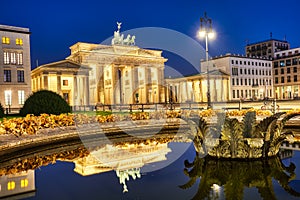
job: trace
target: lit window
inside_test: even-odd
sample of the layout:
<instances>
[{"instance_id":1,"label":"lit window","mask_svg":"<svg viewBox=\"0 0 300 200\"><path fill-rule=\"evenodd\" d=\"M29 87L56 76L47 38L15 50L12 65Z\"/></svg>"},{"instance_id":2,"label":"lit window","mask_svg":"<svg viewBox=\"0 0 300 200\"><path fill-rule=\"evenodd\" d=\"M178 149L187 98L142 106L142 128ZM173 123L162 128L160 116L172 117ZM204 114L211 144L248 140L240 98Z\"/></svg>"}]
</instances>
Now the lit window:
<instances>
[{"instance_id":1,"label":"lit window","mask_svg":"<svg viewBox=\"0 0 300 200\"><path fill-rule=\"evenodd\" d=\"M17 55L17 65L23 65L23 55L24 54L20 53L15 54Z\"/></svg>"},{"instance_id":2,"label":"lit window","mask_svg":"<svg viewBox=\"0 0 300 200\"><path fill-rule=\"evenodd\" d=\"M16 64L16 53L12 52L11 51L10 56L11 64Z\"/></svg>"},{"instance_id":3,"label":"lit window","mask_svg":"<svg viewBox=\"0 0 300 200\"><path fill-rule=\"evenodd\" d=\"M25 92L23 90L19 90L18 93L18 101L19 105L24 105L25 99Z\"/></svg>"},{"instance_id":4,"label":"lit window","mask_svg":"<svg viewBox=\"0 0 300 200\"><path fill-rule=\"evenodd\" d=\"M12 94L11 90L6 90L5 92L4 90L5 100L5 104L6 106L11 105L12 105Z\"/></svg>"},{"instance_id":5,"label":"lit window","mask_svg":"<svg viewBox=\"0 0 300 200\"><path fill-rule=\"evenodd\" d=\"M11 82L11 70L4 70L4 82Z\"/></svg>"},{"instance_id":6,"label":"lit window","mask_svg":"<svg viewBox=\"0 0 300 200\"><path fill-rule=\"evenodd\" d=\"M23 40L21 38L17 38L16 41L16 45L23 45Z\"/></svg>"},{"instance_id":7,"label":"lit window","mask_svg":"<svg viewBox=\"0 0 300 200\"><path fill-rule=\"evenodd\" d=\"M28 186L28 180L26 179L22 179L21 182L21 188L24 188Z\"/></svg>"},{"instance_id":8,"label":"lit window","mask_svg":"<svg viewBox=\"0 0 300 200\"><path fill-rule=\"evenodd\" d=\"M17 73L17 81L20 82L24 82L24 71L22 70L18 70Z\"/></svg>"},{"instance_id":9,"label":"lit window","mask_svg":"<svg viewBox=\"0 0 300 200\"><path fill-rule=\"evenodd\" d=\"M3 57L4 55L4 61L3 59L4 63L5 64L10 64L9 53L9 52L4 51Z\"/></svg>"},{"instance_id":10,"label":"lit window","mask_svg":"<svg viewBox=\"0 0 300 200\"><path fill-rule=\"evenodd\" d=\"M7 189L10 190L14 190L15 188L15 182L13 181L9 181L7 184Z\"/></svg>"},{"instance_id":11,"label":"lit window","mask_svg":"<svg viewBox=\"0 0 300 200\"><path fill-rule=\"evenodd\" d=\"M2 37L2 43L5 44L10 44L10 38L8 37Z\"/></svg>"},{"instance_id":12,"label":"lit window","mask_svg":"<svg viewBox=\"0 0 300 200\"><path fill-rule=\"evenodd\" d=\"M63 80L63 86L68 86L68 80Z\"/></svg>"}]
</instances>

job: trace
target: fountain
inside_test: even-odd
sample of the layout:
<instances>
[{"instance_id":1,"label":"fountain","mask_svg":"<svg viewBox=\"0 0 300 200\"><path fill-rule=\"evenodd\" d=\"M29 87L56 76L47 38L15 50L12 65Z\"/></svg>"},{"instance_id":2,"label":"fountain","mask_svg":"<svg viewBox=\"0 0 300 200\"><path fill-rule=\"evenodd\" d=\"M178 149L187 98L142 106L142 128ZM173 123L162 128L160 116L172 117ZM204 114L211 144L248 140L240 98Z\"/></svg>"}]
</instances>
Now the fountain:
<instances>
[{"instance_id":1,"label":"fountain","mask_svg":"<svg viewBox=\"0 0 300 200\"><path fill-rule=\"evenodd\" d=\"M286 114L285 112L277 113L258 122L256 119L256 112L249 111L240 122L237 118L230 118L224 113L218 113L216 123L208 124L204 118L197 116L187 120L194 138L194 145L196 150L200 156L204 156L208 155L214 157L232 159L251 159L266 158L274 156L278 153L281 144L285 139L291 143L295 142L291 131L283 131L284 126L287 121L292 118L299 115L298 113L294 113Z\"/></svg>"}]
</instances>

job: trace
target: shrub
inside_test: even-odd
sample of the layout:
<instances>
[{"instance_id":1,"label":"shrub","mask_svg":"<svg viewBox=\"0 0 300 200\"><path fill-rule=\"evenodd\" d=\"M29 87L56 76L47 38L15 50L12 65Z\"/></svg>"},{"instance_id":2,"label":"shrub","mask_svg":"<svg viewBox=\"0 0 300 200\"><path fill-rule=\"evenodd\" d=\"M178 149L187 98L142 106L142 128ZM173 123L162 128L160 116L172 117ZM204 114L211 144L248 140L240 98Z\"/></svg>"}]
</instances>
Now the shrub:
<instances>
[{"instance_id":1,"label":"shrub","mask_svg":"<svg viewBox=\"0 0 300 200\"><path fill-rule=\"evenodd\" d=\"M4 116L4 109L1 103L0 104L0 118L3 118Z\"/></svg>"},{"instance_id":2,"label":"shrub","mask_svg":"<svg viewBox=\"0 0 300 200\"><path fill-rule=\"evenodd\" d=\"M36 116L44 113L49 114L53 114L58 115L62 113L67 113L71 112L71 109L67 102L58 94L54 92L46 90L40 90L30 95L26 101L23 107L20 111L20 115L22 116L26 116L28 114L32 114L36 115Z\"/></svg>"}]
</instances>

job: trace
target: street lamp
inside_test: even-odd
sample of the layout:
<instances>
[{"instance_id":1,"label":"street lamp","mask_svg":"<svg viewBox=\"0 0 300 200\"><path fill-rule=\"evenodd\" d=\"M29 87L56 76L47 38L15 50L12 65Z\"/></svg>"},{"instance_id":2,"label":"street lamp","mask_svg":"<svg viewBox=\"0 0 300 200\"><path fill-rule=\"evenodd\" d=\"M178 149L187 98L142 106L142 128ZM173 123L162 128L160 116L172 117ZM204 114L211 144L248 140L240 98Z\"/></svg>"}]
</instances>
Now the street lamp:
<instances>
[{"instance_id":1,"label":"street lamp","mask_svg":"<svg viewBox=\"0 0 300 200\"><path fill-rule=\"evenodd\" d=\"M209 70L208 53L208 39L213 39L215 36L215 34L212 29L212 21L211 19L207 17L206 12L205 12L203 17L200 18L200 27L199 36L200 38L204 38L205 36L206 46L206 55L207 73L207 109L213 108L212 107L211 103L210 88L210 83Z\"/></svg>"}]
</instances>

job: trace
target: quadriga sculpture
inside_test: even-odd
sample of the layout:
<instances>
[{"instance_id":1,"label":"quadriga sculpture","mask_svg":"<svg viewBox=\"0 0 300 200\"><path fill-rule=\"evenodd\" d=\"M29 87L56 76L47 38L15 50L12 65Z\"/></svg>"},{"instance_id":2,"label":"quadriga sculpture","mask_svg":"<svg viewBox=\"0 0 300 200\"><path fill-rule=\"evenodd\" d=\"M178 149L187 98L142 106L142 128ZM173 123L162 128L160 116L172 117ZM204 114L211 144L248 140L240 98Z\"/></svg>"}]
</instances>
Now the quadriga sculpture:
<instances>
[{"instance_id":1,"label":"quadriga sculpture","mask_svg":"<svg viewBox=\"0 0 300 200\"><path fill-rule=\"evenodd\" d=\"M277 113L258 122L256 119L256 112L247 112L242 121L237 120L239 119L227 117L225 113L218 113L216 123L208 124L204 118L198 117L194 117L187 120L194 138L194 145L196 150L200 156L204 156L208 155L219 158L242 159L248 159L265 158L275 156L278 152L281 144L285 139L292 143L294 140L292 132L285 132L283 129L286 122L290 119L300 114L298 113L286 114L285 112Z\"/></svg>"}]
</instances>

